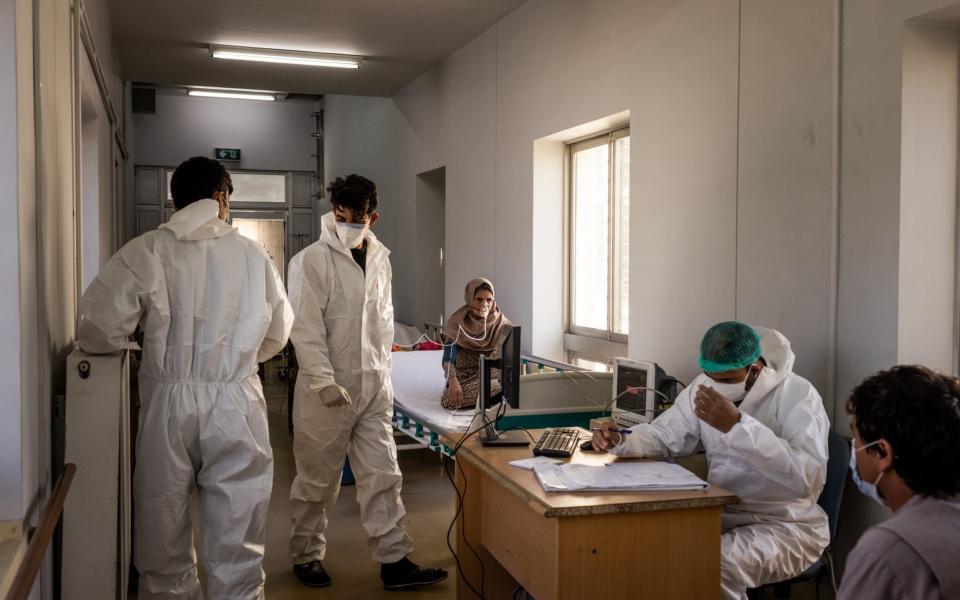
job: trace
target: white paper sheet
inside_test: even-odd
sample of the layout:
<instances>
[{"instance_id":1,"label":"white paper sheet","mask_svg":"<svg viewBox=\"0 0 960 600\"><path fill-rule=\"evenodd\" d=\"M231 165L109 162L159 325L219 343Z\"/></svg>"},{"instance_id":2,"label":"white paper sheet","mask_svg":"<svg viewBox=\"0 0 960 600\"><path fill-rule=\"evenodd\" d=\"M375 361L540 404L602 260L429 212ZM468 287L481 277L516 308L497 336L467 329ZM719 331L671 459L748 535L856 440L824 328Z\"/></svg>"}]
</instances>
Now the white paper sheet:
<instances>
[{"instance_id":1,"label":"white paper sheet","mask_svg":"<svg viewBox=\"0 0 960 600\"><path fill-rule=\"evenodd\" d=\"M535 474L546 492L597 491L649 491L700 490L708 488L708 484L679 465L663 462L618 462L603 466L569 464L535 467Z\"/></svg>"},{"instance_id":2,"label":"white paper sheet","mask_svg":"<svg viewBox=\"0 0 960 600\"><path fill-rule=\"evenodd\" d=\"M547 467L563 463L563 461L557 459L544 456L538 456L536 457L511 461L510 460L509 465L526 470L533 470L538 467Z\"/></svg>"}]
</instances>

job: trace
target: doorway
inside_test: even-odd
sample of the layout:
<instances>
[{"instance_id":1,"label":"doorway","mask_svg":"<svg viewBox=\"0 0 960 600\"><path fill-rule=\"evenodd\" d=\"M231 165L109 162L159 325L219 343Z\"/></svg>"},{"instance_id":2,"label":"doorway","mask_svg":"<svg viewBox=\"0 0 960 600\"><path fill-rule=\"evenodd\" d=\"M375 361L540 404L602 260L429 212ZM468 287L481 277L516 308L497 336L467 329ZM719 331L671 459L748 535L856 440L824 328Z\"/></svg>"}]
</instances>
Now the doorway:
<instances>
[{"instance_id":1,"label":"doorway","mask_svg":"<svg viewBox=\"0 0 960 600\"><path fill-rule=\"evenodd\" d=\"M445 166L417 175L416 200L416 324L419 328L425 323L443 323L445 319L445 196L446 180Z\"/></svg>"},{"instance_id":2,"label":"doorway","mask_svg":"<svg viewBox=\"0 0 960 600\"><path fill-rule=\"evenodd\" d=\"M275 214L243 211L232 211L231 223L238 231L242 235L258 243L270 257L281 276L285 279L286 251L286 224L284 216L279 213Z\"/></svg>"}]
</instances>

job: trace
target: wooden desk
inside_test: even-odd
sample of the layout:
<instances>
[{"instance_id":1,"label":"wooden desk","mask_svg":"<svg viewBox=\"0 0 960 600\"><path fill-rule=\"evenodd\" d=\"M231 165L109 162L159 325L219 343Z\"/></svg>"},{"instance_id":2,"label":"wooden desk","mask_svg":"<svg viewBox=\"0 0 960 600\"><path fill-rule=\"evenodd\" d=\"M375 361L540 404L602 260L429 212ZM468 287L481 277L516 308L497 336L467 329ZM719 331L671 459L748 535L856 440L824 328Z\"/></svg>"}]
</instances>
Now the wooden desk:
<instances>
[{"instance_id":1,"label":"wooden desk","mask_svg":"<svg viewBox=\"0 0 960 600\"><path fill-rule=\"evenodd\" d=\"M481 583L481 563L465 542L464 535L483 563L485 597L491 600L508 600L519 585L538 600L595 598L694 599L712 600L720 598L720 518L722 506L738 501L735 495L713 486L705 491L561 494L544 492L533 473L507 465L510 460L531 457L531 448L484 448L475 435L461 447L456 456L458 487L466 486L463 510L457 522L457 552L466 577L478 590ZM586 464L602 464L615 458L605 453L577 453L571 462ZM458 578L458 598L473 600L478 597ZM530 431L536 440L541 431Z\"/></svg>"}]
</instances>

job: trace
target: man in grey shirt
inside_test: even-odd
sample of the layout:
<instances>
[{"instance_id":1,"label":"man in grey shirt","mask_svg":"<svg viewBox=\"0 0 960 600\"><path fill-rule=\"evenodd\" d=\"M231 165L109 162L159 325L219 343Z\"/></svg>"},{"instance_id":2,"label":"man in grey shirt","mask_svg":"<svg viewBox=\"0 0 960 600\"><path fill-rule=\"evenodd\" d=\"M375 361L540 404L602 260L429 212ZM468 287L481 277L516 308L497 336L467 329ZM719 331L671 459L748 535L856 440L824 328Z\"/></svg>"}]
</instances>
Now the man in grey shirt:
<instances>
[{"instance_id":1,"label":"man in grey shirt","mask_svg":"<svg viewBox=\"0 0 960 600\"><path fill-rule=\"evenodd\" d=\"M849 556L839 595L839 600L860 599L882 600L891 599L929 600L960 598L960 455L960 380L918 366L899 366L868 378L854 390L847 404L854 435L851 457L851 475L861 492L893 510L893 517L865 532Z\"/></svg>"}]
</instances>

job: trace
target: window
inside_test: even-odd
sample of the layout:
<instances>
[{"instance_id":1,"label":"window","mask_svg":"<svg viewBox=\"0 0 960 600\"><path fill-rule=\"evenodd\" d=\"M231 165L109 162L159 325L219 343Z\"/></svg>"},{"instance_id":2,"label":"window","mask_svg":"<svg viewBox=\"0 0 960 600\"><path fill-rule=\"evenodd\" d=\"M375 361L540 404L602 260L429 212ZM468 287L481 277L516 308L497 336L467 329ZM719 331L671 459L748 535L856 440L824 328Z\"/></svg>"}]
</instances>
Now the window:
<instances>
[{"instance_id":1,"label":"window","mask_svg":"<svg viewBox=\"0 0 960 600\"><path fill-rule=\"evenodd\" d=\"M279 173L230 172L234 191L230 199L231 204L240 203L265 204L286 204L286 174ZM172 201L171 185L173 170L166 170L167 188L167 199Z\"/></svg>"},{"instance_id":2,"label":"window","mask_svg":"<svg viewBox=\"0 0 960 600\"><path fill-rule=\"evenodd\" d=\"M629 207L630 203L629 180L629 129L621 129L569 145L569 203L570 207L569 312L570 333L625 343L629 329Z\"/></svg>"}]
</instances>

